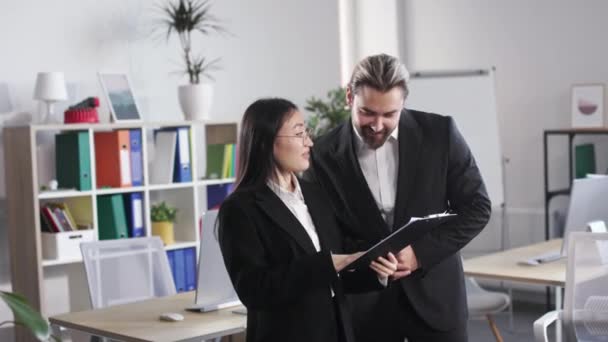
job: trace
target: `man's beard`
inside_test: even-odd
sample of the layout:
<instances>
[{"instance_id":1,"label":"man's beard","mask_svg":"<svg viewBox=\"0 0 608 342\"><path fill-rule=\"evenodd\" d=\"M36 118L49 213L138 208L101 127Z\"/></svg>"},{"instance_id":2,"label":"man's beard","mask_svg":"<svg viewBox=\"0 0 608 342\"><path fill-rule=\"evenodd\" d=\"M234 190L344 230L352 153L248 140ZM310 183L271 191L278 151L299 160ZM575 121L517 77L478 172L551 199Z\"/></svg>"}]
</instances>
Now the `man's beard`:
<instances>
[{"instance_id":1,"label":"man's beard","mask_svg":"<svg viewBox=\"0 0 608 342\"><path fill-rule=\"evenodd\" d=\"M387 140L391 132L386 128L379 132L375 132L368 126L366 127L362 127L362 137L367 146L372 149L376 149L382 146Z\"/></svg>"}]
</instances>

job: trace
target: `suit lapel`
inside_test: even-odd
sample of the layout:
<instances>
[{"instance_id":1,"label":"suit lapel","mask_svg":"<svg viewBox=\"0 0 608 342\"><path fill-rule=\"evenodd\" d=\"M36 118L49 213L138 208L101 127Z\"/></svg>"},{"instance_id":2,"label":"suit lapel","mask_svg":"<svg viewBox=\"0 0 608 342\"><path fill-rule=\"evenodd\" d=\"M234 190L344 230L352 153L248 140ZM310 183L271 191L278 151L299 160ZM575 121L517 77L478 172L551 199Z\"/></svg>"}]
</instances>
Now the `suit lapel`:
<instances>
[{"instance_id":1,"label":"suit lapel","mask_svg":"<svg viewBox=\"0 0 608 342\"><path fill-rule=\"evenodd\" d=\"M298 220L281 200L268 186L264 186L260 191L256 192L256 200L261 209L266 213L268 217L276 223L279 227L285 231L305 250L310 253L315 253L316 250L310 238L303 227Z\"/></svg>"},{"instance_id":2,"label":"suit lapel","mask_svg":"<svg viewBox=\"0 0 608 342\"><path fill-rule=\"evenodd\" d=\"M353 213L358 220L357 224L364 230L363 232L367 237L371 233L373 234L372 239L386 236L389 231L385 221L382 217L362 171L355 150L355 138L352 125L349 121L343 129L342 136L339 140L340 144L337 149L336 156L341 172L337 173L343 179L342 182L347 201L352 204Z\"/></svg>"},{"instance_id":3,"label":"suit lapel","mask_svg":"<svg viewBox=\"0 0 608 342\"><path fill-rule=\"evenodd\" d=\"M407 214L409 200L411 199L411 193L416 177L416 173L418 165L418 160L420 156L420 148L422 140L422 135L417 123L407 109L404 109L401 114L399 132L399 160L397 186L397 191L395 201L394 222L393 229L404 225L409 218Z\"/></svg>"}]
</instances>

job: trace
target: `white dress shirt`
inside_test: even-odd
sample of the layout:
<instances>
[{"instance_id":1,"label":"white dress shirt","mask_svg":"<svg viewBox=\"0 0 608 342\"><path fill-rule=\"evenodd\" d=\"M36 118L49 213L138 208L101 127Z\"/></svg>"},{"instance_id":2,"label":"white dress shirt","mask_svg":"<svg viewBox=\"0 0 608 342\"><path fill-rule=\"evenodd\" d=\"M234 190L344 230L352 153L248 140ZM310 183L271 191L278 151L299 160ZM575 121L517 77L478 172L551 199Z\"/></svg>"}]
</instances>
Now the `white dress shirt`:
<instances>
[{"instance_id":1,"label":"white dress shirt","mask_svg":"<svg viewBox=\"0 0 608 342\"><path fill-rule=\"evenodd\" d=\"M389 228L393 228L395 199L396 195L398 172L399 159L398 134L398 125L393 131L385 143L380 147L376 149L371 149L363 140L357 129L353 126L356 137L355 142L356 154L362 171L368 186L375 200L376 204Z\"/></svg>"}]
</instances>

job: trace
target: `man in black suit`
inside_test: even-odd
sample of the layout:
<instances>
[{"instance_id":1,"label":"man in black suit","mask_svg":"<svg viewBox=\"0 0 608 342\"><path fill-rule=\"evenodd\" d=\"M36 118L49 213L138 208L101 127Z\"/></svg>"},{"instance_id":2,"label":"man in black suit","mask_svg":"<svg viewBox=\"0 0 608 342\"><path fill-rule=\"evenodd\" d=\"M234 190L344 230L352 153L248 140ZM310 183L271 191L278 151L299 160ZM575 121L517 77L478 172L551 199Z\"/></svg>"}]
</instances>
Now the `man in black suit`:
<instances>
[{"instance_id":1,"label":"man in black suit","mask_svg":"<svg viewBox=\"0 0 608 342\"><path fill-rule=\"evenodd\" d=\"M410 342L429 341L466 341L467 306L463 272L459 251L483 229L490 217L491 205L480 173L468 146L456 127L453 119L447 116L405 109L408 92L408 71L395 57L382 54L365 58L355 68L347 88L347 102L352 112L352 119L316 140L312 155L312 167L306 175L320 184L328 194L342 224L343 234L365 250L413 218L449 210L458 214L457 218L438 227L416 242L406 247L398 254L399 268L390 287L383 292L351 296L353 319L357 341L403 342L406 337Z\"/></svg>"}]
</instances>

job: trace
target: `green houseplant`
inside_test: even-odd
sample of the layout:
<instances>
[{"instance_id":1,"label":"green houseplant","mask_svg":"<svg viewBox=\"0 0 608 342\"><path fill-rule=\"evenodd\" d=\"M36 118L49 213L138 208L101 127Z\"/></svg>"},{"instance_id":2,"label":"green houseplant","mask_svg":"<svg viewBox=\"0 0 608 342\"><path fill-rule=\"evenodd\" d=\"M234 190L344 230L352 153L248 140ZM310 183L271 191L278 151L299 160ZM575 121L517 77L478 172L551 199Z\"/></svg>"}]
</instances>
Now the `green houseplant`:
<instances>
[{"instance_id":1,"label":"green houseplant","mask_svg":"<svg viewBox=\"0 0 608 342\"><path fill-rule=\"evenodd\" d=\"M177 209L168 205L164 201L158 204L153 204L151 208L152 231L152 235L159 236L165 245L169 245L175 243L174 236L174 223L176 220L177 213Z\"/></svg>"},{"instance_id":2,"label":"green houseplant","mask_svg":"<svg viewBox=\"0 0 608 342\"><path fill-rule=\"evenodd\" d=\"M210 72L218 69L219 58L211 59L202 54L195 54L193 50L193 33L197 32L203 36L213 33L228 33L211 11L211 4L209 0L168 0L160 9L162 14L159 20L159 27L166 36L167 41L174 35L179 38L184 67L179 73L188 76L189 84L178 87L178 94L180 105L187 119L196 120L204 120L209 118L213 89L210 84L200 82L204 79L214 80Z\"/></svg>"},{"instance_id":3,"label":"green houseplant","mask_svg":"<svg viewBox=\"0 0 608 342\"><path fill-rule=\"evenodd\" d=\"M15 293L0 291L0 298L5 302L12 312L15 320L0 322L0 327L9 324L19 325L24 327L30 331L39 341L61 341L58 337L52 336L48 321L44 318L28 304L25 298Z\"/></svg>"},{"instance_id":4,"label":"green houseplant","mask_svg":"<svg viewBox=\"0 0 608 342\"><path fill-rule=\"evenodd\" d=\"M320 99L315 97L314 96L306 100L306 104L305 109L312 113L307 122L308 129L310 130L312 138L314 139L326 133L348 119L350 116L350 111L347 106L346 101L346 88L338 87L327 92L327 100Z\"/></svg>"}]
</instances>

